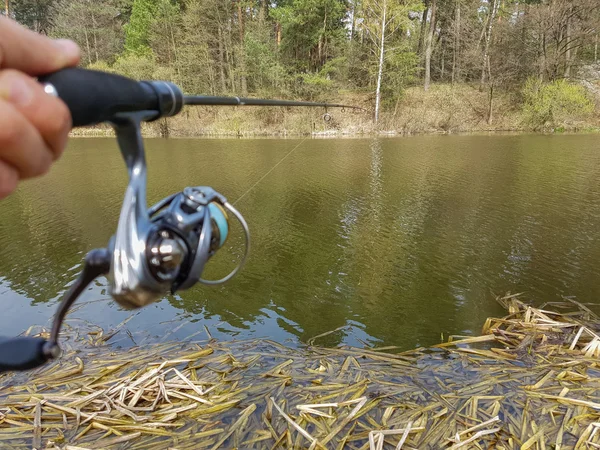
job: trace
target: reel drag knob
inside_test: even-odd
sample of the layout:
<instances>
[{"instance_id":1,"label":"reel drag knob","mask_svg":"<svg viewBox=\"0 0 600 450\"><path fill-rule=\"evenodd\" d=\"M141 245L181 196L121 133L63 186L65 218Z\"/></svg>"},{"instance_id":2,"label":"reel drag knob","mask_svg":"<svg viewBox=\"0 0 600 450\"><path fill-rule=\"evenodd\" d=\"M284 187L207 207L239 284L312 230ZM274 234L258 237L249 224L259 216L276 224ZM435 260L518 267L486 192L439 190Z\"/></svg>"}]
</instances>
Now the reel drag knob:
<instances>
[{"instance_id":1,"label":"reel drag knob","mask_svg":"<svg viewBox=\"0 0 600 450\"><path fill-rule=\"evenodd\" d=\"M185 243L177 236L173 233L167 230L161 230L153 237L150 240L148 248L148 255L149 267L153 276L162 281L171 281L175 280L187 254Z\"/></svg>"}]
</instances>

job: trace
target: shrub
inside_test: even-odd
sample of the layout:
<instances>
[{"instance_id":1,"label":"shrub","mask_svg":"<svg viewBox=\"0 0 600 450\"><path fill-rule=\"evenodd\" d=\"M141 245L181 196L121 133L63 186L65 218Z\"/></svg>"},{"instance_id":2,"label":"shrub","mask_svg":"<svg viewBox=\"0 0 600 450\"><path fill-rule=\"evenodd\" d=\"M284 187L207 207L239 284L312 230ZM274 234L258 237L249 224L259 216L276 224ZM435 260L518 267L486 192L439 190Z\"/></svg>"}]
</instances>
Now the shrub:
<instances>
[{"instance_id":1,"label":"shrub","mask_svg":"<svg viewBox=\"0 0 600 450\"><path fill-rule=\"evenodd\" d=\"M526 83L523 90L524 98L523 112L526 123L536 128L548 126L563 126L585 118L593 112L594 106L582 86L576 85L563 80L559 80L549 83L540 82L537 78L529 78Z\"/></svg>"},{"instance_id":2,"label":"shrub","mask_svg":"<svg viewBox=\"0 0 600 450\"><path fill-rule=\"evenodd\" d=\"M140 56L132 54L124 54L117 59L113 66L113 70L118 73L134 79L152 79L157 66L156 59L152 56Z\"/></svg>"}]
</instances>

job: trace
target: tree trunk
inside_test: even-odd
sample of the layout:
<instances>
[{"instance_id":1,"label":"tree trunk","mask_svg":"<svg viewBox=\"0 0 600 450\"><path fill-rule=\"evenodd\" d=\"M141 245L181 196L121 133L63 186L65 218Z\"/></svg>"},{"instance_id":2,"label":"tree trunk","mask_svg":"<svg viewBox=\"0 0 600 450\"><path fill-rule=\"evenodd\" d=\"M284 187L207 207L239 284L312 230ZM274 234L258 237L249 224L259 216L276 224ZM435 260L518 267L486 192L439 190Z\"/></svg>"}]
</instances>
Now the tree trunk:
<instances>
[{"instance_id":1,"label":"tree trunk","mask_svg":"<svg viewBox=\"0 0 600 450\"><path fill-rule=\"evenodd\" d=\"M214 60L211 56L207 50L203 53L205 53L205 63L208 68L208 72L209 80L210 91L212 95L216 95L219 93L215 79L216 78L214 64Z\"/></svg>"},{"instance_id":2,"label":"tree trunk","mask_svg":"<svg viewBox=\"0 0 600 450\"><path fill-rule=\"evenodd\" d=\"M397 113L401 99L401 97L402 96L398 95L395 103L394 112L393 114L394 118L397 116Z\"/></svg>"},{"instance_id":3,"label":"tree trunk","mask_svg":"<svg viewBox=\"0 0 600 450\"><path fill-rule=\"evenodd\" d=\"M482 90L485 83L486 77L486 72L487 66L489 62L489 46L491 41L494 21L497 9L498 0L492 0L490 5L491 9L489 14L487 30L485 37L485 43L483 55L481 75L480 90Z\"/></svg>"},{"instance_id":4,"label":"tree trunk","mask_svg":"<svg viewBox=\"0 0 600 450\"><path fill-rule=\"evenodd\" d=\"M387 7L386 0L384 0L383 5L382 23L381 33L380 52L378 72L376 92L375 119L374 120L375 124L377 124L379 117L380 102L381 90L381 84L383 71L384 59L384 53L385 33L386 21Z\"/></svg>"},{"instance_id":5,"label":"tree trunk","mask_svg":"<svg viewBox=\"0 0 600 450\"><path fill-rule=\"evenodd\" d=\"M223 45L223 35L221 25L218 28L218 42L219 64L219 71L221 86L221 91L222 93L226 92L226 88L225 69L224 71L225 65L225 59Z\"/></svg>"},{"instance_id":6,"label":"tree trunk","mask_svg":"<svg viewBox=\"0 0 600 450\"><path fill-rule=\"evenodd\" d=\"M569 9L569 15L567 19L566 28L566 38L565 63L565 67L564 78L570 78L571 74L571 67L572 63L571 56L571 44L572 8L572 4Z\"/></svg>"},{"instance_id":7,"label":"tree trunk","mask_svg":"<svg viewBox=\"0 0 600 450\"><path fill-rule=\"evenodd\" d=\"M241 2L242 1L238 0L238 18L239 28L240 50L240 69L241 73L240 78L242 95L247 96L247 82L246 75L245 54L245 50L244 41L245 33L244 16L242 13Z\"/></svg>"},{"instance_id":8,"label":"tree trunk","mask_svg":"<svg viewBox=\"0 0 600 450\"><path fill-rule=\"evenodd\" d=\"M233 92L237 92L237 82L235 74L234 48L232 34L232 29L235 33L235 26L233 18L233 14L231 14L228 20L227 33L225 36L224 48L226 57L227 68L227 72L229 76L230 87Z\"/></svg>"},{"instance_id":9,"label":"tree trunk","mask_svg":"<svg viewBox=\"0 0 600 450\"><path fill-rule=\"evenodd\" d=\"M91 15L93 27L92 33L93 31L94 46L94 50L95 52L96 64L99 60L98 51L97 34L96 32L97 28L94 14L92 11Z\"/></svg>"},{"instance_id":10,"label":"tree trunk","mask_svg":"<svg viewBox=\"0 0 600 450\"><path fill-rule=\"evenodd\" d=\"M487 22L484 21L484 26L483 24L482 30L479 37L477 47L476 46L478 52L481 47L481 44L486 34L487 26Z\"/></svg>"},{"instance_id":11,"label":"tree trunk","mask_svg":"<svg viewBox=\"0 0 600 450\"><path fill-rule=\"evenodd\" d=\"M493 99L494 87L494 83L490 83L489 100L488 117L487 121L488 125L491 125L493 121Z\"/></svg>"},{"instance_id":12,"label":"tree trunk","mask_svg":"<svg viewBox=\"0 0 600 450\"><path fill-rule=\"evenodd\" d=\"M352 18L350 34L349 40L352 42L354 35L356 24L356 4L357 0L353 0L355 1L352 1Z\"/></svg>"},{"instance_id":13,"label":"tree trunk","mask_svg":"<svg viewBox=\"0 0 600 450\"><path fill-rule=\"evenodd\" d=\"M440 72L441 70L440 76L440 80L444 81L445 71L445 52L446 50L445 39L442 39L441 44L441 67Z\"/></svg>"},{"instance_id":14,"label":"tree trunk","mask_svg":"<svg viewBox=\"0 0 600 450\"><path fill-rule=\"evenodd\" d=\"M227 71L229 75L229 80L230 86L232 91L235 92L237 91L237 85L235 76L233 56L231 52L226 52L227 60Z\"/></svg>"},{"instance_id":15,"label":"tree trunk","mask_svg":"<svg viewBox=\"0 0 600 450\"><path fill-rule=\"evenodd\" d=\"M9 0L5 0L5 16L8 17L9 17Z\"/></svg>"},{"instance_id":16,"label":"tree trunk","mask_svg":"<svg viewBox=\"0 0 600 450\"><path fill-rule=\"evenodd\" d=\"M323 34L319 37L318 48L318 62L319 66L323 66L325 59L325 44L326 46L325 40L327 21L327 13L325 10L323 25Z\"/></svg>"},{"instance_id":17,"label":"tree trunk","mask_svg":"<svg viewBox=\"0 0 600 450\"><path fill-rule=\"evenodd\" d=\"M427 26L427 21L429 13L429 1L427 0L425 2L425 8L422 19L421 24L418 45L417 54L420 55L422 54L425 36L427 34L425 33Z\"/></svg>"},{"instance_id":18,"label":"tree trunk","mask_svg":"<svg viewBox=\"0 0 600 450\"><path fill-rule=\"evenodd\" d=\"M281 24L279 23L277 23L276 28L276 37L277 47L280 47L281 43Z\"/></svg>"},{"instance_id":19,"label":"tree trunk","mask_svg":"<svg viewBox=\"0 0 600 450\"><path fill-rule=\"evenodd\" d=\"M177 74L178 81L180 84L181 80L180 66L179 63L178 52L172 23L169 24L169 29L171 37L171 42L173 50L173 54L175 70Z\"/></svg>"},{"instance_id":20,"label":"tree trunk","mask_svg":"<svg viewBox=\"0 0 600 450\"><path fill-rule=\"evenodd\" d=\"M87 53L88 59L88 63L91 64L92 64L91 53L91 51L89 39L87 31L87 30L84 26L84 32L86 43Z\"/></svg>"},{"instance_id":21,"label":"tree trunk","mask_svg":"<svg viewBox=\"0 0 600 450\"><path fill-rule=\"evenodd\" d=\"M317 54L317 64L314 65L315 69L317 69L321 63L322 59L322 54L323 42L322 44L323 35L319 36Z\"/></svg>"},{"instance_id":22,"label":"tree trunk","mask_svg":"<svg viewBox=\"0 0 600 450\"><path fill-rule=\"evenodd\" d=\"M177 70L178 70L178 53L174 34L172 22L169 22L168 27L169 33L171 40L170 44L171 44L172 49L170 53L172 52L173 58L173 62Z\"/></svg>"},{"instance_id":23,"label":"tree trunk","mask_svg":"<svg viewBox=\"0 0 600 450\"><path fill-rule=\"evenodd\" d=\"M261 0L260 4L259 17L259 24L263 26L265 19L266 21L267 13L267 4L268 0Z\"/></svg>"},{"instance_id":24,"label":"tree trunk","mask_svg":"<svg viewBox=\"0 0 600 450\"><path fill-rule=\"evenodd\" d=\"M545 74L547 74L547 46L546 33L544 32L542 36L541 46L542 60L542 67L540 73L540 81L543 81L544 79Z\"/></svg>"},{"instance_id":25,"label":"tree trunk","mask_svg":"<svg viewBox=\"0 0 600 450\"><path fill-rule=\"evenodd\" d=\"M428 91L430 85L431 71L431 63L432 47L433 35L435 30L436 10L436 0L431 0L431 16L429 28L425 45L425 71L424 90Z\"/></svg>"},{"instance_id":26,"label":"tree trunk","mask_svg":"<svg viewBox=\"0 0 600 450\"><path fill-rule=\"evenodd\" d=\"M455 27L453 51L453 57L452 70L451 81L453 85L456 79L460 77L459 72L460 72L459 61L458 61L460 49L460 0L456 0L455 13Z\"/></svg>"},{"instance_id":27,"label":"tree trunk","mask_svg":"<svg viewBox=\"0 0 600 450\"><path fill-rule=\"evenodd\" d=\"M530 5L526 3L523 7L523 18L522 20L523 24L521 27L521 36L522 42L527 42L527 35L529 29L527 25L528 25L529 19ZM519 60L522 68L526 68L528 64L531 64L530 57L527 52L522 52ZM539 67L539 61L534 64ZM519 14L519 10L517 7L517 17Z\"/></svg>"}]
</instances>

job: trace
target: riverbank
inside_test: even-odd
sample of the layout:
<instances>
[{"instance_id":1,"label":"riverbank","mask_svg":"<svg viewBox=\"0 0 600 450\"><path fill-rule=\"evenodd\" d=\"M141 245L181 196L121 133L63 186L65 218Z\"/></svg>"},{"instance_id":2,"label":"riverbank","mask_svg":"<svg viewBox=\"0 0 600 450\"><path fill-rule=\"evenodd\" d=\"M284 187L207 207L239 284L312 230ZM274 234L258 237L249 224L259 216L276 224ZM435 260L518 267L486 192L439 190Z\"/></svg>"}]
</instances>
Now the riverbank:
<instances>
[{"instance_id":1,"label":"riverbank","mask_svg":"<svg viewBox=\"0 0 600 450\"><path fill-rule=\"evenodd\" d=\"M600 386L597 359L600 353L600 320L588 307L572 301L532 308L513 295L498 299L510 314L502 319L488 318L479 337L455 337L445 344L403 352L396 348L322 348L311 345L296 351L270 341L175 343L143 347L127 352L109 348L106 344L119 330L104 334L97 331L77 338L72 334L63 339L67 352L58 363L32 373L3 375L0 396L0 440L4 448L93 449L129 448L134 449L251 448L452 449L480 447L501 449L592 448L600 447L600 408L596 394Z\"/></svg>"},{"instance_id":2,"label":"riverbank","mask_svg":"<svg viewBox=\"0 0 600 450\"><path fill-rule=\"evenodd\" d=\"M408 88L397 104L382 114L378 125L372 124L372 93L340 92L338 96L327 101L359 106L367 111L331 109L326 112L324 108L236 107L188 107L178 116L144 125L143 135L149 137L169 136L174 137L241 137L264 136L282 137L291 136L358 136L473 133L494 132L600 132L600 116L598 106L594 114L560 116L555 123L542 126L529 124L523 112L523 100L517 93L498 90L494 93L490 111L490 92L480 91L477 86L465 84L456 85L438 84L425 93L421 87ZM112 130L105 125L91 128L77 129L72 132L72 136L113 136ZM596 83L589 82L590 89L598 87Z\"/></svg>"}]
</instances>

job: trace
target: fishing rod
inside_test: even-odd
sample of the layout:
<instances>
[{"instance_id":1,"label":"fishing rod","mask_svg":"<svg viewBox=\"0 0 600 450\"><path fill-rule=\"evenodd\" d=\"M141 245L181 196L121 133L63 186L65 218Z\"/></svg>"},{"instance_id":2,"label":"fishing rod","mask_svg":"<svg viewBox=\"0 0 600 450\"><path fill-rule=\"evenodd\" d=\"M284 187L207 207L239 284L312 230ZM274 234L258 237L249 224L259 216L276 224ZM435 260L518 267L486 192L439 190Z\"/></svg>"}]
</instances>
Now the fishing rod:
<instances>
[{"instance_id":1,"label":"fishing rod","mask_svg":"<svg viewBox=\"0 0 600 450\"><path fill-rule=\"evenodd\" d=\"M219 193L207 186L187 187L180 192L170 195L148 209L146 202L146 166L144 146L140 131L141 123L177 115L185 105L213 105L314 107L360 109L354 106L327 103L211 96L187 96L175 84L164 81L136 81L119 75L77 68L68 68L40 78L46 93L63 99L70 111L74 127L93 125L105 122L112 125L129 174L129 181L125 193L116 231L105 248L91 250L86 256L81 273L63 297L55 314L49 338L23 336L14 338L0 338L0 372L33 369L61 356L58 340L63 321L70 308L89 284L99 276L105 275L108 279L110 296L121 306L128 309L137 309L155 302L167 294L191 288L198 283L211 285L220 284L232 278L245 263L250 248L250 233L244 217ZM244 253L237 267L228 275L218 280L207 280L202 278L203 269L212 256L223 246L230 232L230 214L240 223L245 235Z\"/></svg>"},{"instance_id":2,"label":"fishing rod","mask_svg":"<svg viewBox=\"0 0 600 450\"><path fill-rule=\"evenodd\" d=\"M48 94L59 96L68 106L72 116L74 127L93 125L105 122L113 122L123 113L140 112L144 111L148 112L143 121L152 121L159 118L177 115L185 105L194 106L275 106L341 108L364 110L359 107L334 103L245 98L220 96L184 95L177 85L164 81L136 81L122 76L96 71L74 68L62 70L51 75L39 78Z\"/></svg>"}]
</instances>

